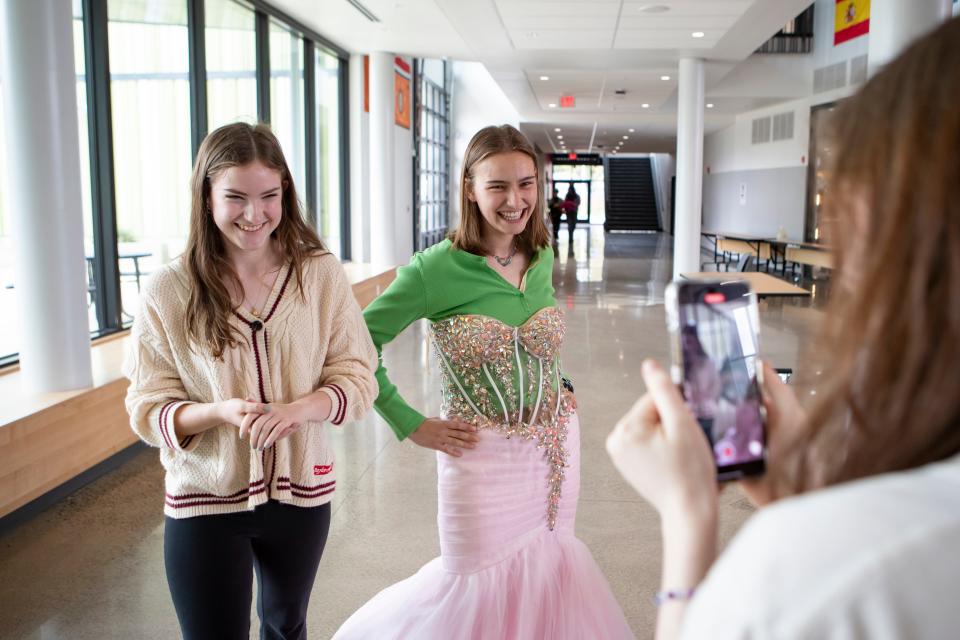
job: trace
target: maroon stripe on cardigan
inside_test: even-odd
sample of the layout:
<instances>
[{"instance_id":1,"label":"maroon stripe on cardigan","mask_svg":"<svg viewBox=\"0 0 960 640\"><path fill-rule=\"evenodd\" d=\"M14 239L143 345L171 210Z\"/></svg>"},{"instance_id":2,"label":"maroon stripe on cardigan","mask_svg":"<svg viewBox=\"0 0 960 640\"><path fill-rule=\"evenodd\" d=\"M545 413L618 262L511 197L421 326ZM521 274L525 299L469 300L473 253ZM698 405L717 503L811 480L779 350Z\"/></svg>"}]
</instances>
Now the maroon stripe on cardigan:
<instances>
[{"instance_id":1,"label":"maroon stripe on cardigan","mask_svg":"<svg viewBox=\"0 0 960 640\"><path fill-rule=\"evenodd\" d=\"M270 476L267 482L268 487L272 485L273 478L276 468L276 446L271 445L272 455L272 462L270 472ZM264 455L266 452L264 449Z\"/></svg>"},{"instance_id":2,"label":"maroon stripe on cardigan","mask_svg":"<svg viewBox=\"0 0 960 640\"><path fill-rule=\"evenodd\" d=\"M282 476L277 479L277 488L281 485L285 487L292 487L301 491L316 491L319 489L325 489L334 485L337 484L337 480L333 480L312 486L303 484L298 484L294 482L290 482L290 478Z\"/></svg>"},{"instance_id":3,"label":"maroon stripe on cardigan","mask_svg":"<svg viewBox=\"0 0 960 640\"><path fill-rule=\"evenodd\" d=\"M260 489L250 492L249 496L244 496L233 499L214 499L198 500L186 503L172 503L167 500L166 505L175 509L186 508L196 506L236 504L245 501L250 496L256 495L264 492L265 488L261 487Z\"/></svg>"},{"instance_id":4,"label":"maroon stripe on cardigan","mask_svg":"<svg viewBox=\"0 0 960 640\"><path fill-rule=\"evenodd\" d=\"M330 487L336 484L336 481L331 481L313 486L296 484L291 482L289 483L291 487L302 491L306 491L311 492Z\"/></svg>"},{"instance_id":5,"label":"maroon stripe on cardigan","mask_svg":"<svg viewBox=\"0 0 960 640\"><path fill-rule=\"evenodd\" d=\"M245 488L225 496L221 496L217 494L203 493L198 493L184 494L177 496L166 494L165 495L168 500L180 500L202 498L231 499L248 493L252 490L263 485L263 479L251 482L248 488Z\"/></svg>"},{"instance_id":6,"label":"maroon stripe on cardigan","mask_svg":"<svg viewBox=\"0 0 960 640\"><path fill-rule=\"evenodd\" d=\"M331 421L333 425L338 425L342 424L346 411L347 398L343 390L337 384L328 384L327 386L332 389L338 396L340 403L337 414Z\"/></svg>"},{"instance_id":7,"label":"maroon stripe on cardigan","mask_svg":"<svg viewBox=\"0 0 960 640\"><path fill-rule=\"evenodd\" d=\"M253 343L253 347L258 379L258 386L260 394L260 399L261 403L268 403L266 397L263 379L261 361L258 347L257 346L257 330L251 325L251 330Z\"/></svg>"},{"instance_id":8,"label":"maroon stripe on cardigan","mask_svg":"<svg viewBox=\"0 0 960 640\"><path fill-rule=\"evenodd\" d=\"M173 402L169 402L162 407L158 416L158 425L162 436L167 446L172 449L174 448L172 441L166 429L166 415L172 405L176 403L175 401Z\"/></svg>"},{"instance_id":9,"label":"maroon stripe on cardigan","mask_svg":"<svg viewBox=\"0 0 960 640\"><path fill-rule=\"evenodd\" d=\"M308 493L300 492L296 490L292 490L290 494L297 497L306 498L316 498L324 496L334 492L335 488L328 488L330 489L323 490L317 493Z\"/></svg>"},{"instance_id":10,"label":"maroon stripe on cardigan","mask_svg":"<svg viewBox=\"0 0 960 640\"><path fill-rule=\"evenodd\" d=\"M264 319L264 323L268 321L271 318L283 296L291 276L293 272L293 265L291 265L287 275L275 301L266 317Z\"/></svg>"}]
</instances>

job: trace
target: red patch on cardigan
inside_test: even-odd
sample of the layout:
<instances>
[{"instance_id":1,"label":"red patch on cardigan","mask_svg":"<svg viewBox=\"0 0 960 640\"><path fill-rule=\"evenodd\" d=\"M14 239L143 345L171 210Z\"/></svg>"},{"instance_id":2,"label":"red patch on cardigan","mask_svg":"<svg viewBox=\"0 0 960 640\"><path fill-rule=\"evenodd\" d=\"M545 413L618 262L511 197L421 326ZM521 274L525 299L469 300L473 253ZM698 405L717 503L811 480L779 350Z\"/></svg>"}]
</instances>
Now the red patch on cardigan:
<instances>
[{"instance_id":1,"label":"red patch on cardigan","mask_svg":"<svg viewBox=\"0 0 960 640\"><path fill-rule=\"evenodd\" d=\"M325 475L329 474L333 469L333 465L331 464L329 465L315 465L313 468L314 475L318 476Z\"/></svg>"}]
</instances>

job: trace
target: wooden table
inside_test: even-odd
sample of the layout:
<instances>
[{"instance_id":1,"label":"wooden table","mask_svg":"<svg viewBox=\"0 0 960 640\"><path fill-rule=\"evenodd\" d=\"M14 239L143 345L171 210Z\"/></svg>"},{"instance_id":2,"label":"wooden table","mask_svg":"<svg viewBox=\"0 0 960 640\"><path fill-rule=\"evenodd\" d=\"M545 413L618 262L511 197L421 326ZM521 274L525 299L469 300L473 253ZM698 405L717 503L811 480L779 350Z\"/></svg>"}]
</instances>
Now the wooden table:
<instances>
[{"instance_id":1,"label":"wooden table","mask_svg":"<svg viewBox=\"0 0 960 640\"><path fill-rule=\"evenodd\" d=\"M741 256L736 266L736 271L745 271L748 267L750 256L757 259L757 270L759 270L759 260L770 260L770 254L769 237L709 230L701 230L701 237L705 237L713 242L714 256L714 264L720 265L722 263L718 260L719 254L723 254L724 260L722 264L729 264L726 255L735 253Z\"/></svg>"},{"instance_id":2,"label":"wooden table","mask_svg":"<svg viewBox=\"0 0 960 640\"><path fill-rule=\"evenodd\" d=\"M713 272L691 272L689 273L681 273L682 278L692 280L702 280L730 282L735 281L746 281L759 298L769 297L810 296L811 292L783 280L762 272L741 272L735 273Z\"/></svg>"}]
</instances>

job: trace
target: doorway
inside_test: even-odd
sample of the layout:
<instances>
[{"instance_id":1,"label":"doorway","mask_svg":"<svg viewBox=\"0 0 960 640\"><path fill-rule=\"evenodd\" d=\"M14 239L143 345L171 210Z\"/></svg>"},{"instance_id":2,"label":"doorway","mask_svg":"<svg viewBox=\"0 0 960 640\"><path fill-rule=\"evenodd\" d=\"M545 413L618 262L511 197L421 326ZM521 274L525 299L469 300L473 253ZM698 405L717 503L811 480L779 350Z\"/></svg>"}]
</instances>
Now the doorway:
<instances>
[{"instance_id":1,"label":"doorway","mask_svg":"<svg viewBox=\"0 0 960 640\"><path fill-rule=\"evenodd\" d=\"M564 199L571 185L575 191L581 198L581 203L578 209L577 218L577 223L589 223L591 218L592 180L576 179L570 180L556 180L553 185L557 190L560 198ZM566 223L568 214L564 213L561 220Z\"/></svg>"}]
</instances>

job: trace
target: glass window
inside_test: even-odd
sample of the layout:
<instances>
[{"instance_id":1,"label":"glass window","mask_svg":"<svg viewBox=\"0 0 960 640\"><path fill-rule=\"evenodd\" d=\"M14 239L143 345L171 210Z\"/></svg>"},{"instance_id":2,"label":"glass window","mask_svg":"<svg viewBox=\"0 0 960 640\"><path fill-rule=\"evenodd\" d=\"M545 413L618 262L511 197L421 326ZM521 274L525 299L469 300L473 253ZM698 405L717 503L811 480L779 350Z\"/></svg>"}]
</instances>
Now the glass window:
<instances>
[{"instance_id":1,"label":"glass window","mask_svg":"<svg viewBox=\"0 0 960 640\"><path fill-rule=\"evenodd\" d=\"M449 224L449 187L448 152L449 148L448 123L450 117L447 72L445 63L440 60L417 60L417 98L415 124L415 148L417 152L417 177L414 197L417 208L416 225L418 250L426 248L442 240Z\"/></svg>"},{"instance_id":2,"label":"glass window","mask_svg":"<svg viewBox=\"0 0 960 640\"><path fill-rule=\"evenodd\" d=\"M271 126L280 143L293 178L301 204L305 201L305 92L303 68L304 63L303 42L299 35L292 32L278 22L271 20L269 34L270 64L270 114Z\"/></svg>"},{"instance_id":3,"label":"glass window","mask_svg":"<svg viewBox=\"0 0 960 640\"><path fill-rule=\"evenodd\" d=\"M141 0L135 3L111 0L108 5L116 205L119 263L124 321L130 321L138 306L139 293L144 275L183 252L187 238L190 213L189 179L192 159L191 149L187 15L185 0Z\"/></svg>"},{"instance_id":4,"label":"glass window","mask_svg":"<svg viewBox=\"0 0 960 640\"><path fill-rule=\"evenodd\" d=\"M257 123L256 51L255 12L230 0L205 0L205 44L207 83L208 129L212 131L220 126L238 121Z\"/></svg>"},{"instance_id":5,"label":"glass window","mask_svg":"<svg viewBox=\"0 0 960 640\"><path fill-rule=\"evenodd\" d=\"M82 1L74 0L73 5L74 10L73 33L76 80L81 188L84 236L84 248L87 261L87 294L89 329L93 335L101 331L96 313L95 282L93 270L94 246L94 223L92 207L89 134L85 66L84 28L82 14Z\"/></svg>"},{"instance_id":6,"label":"glass window","mask_svg":"<svg viewBox=\"0 0 960 640\"><path fill-rule=\"evenodd\" d=\"M5 131L3 85L3 78L0 76L0 304L6 312L0 315L0 358L11 356L18 352L20 343L20 323L16 321L19 306L14 283L14 263L13 242L9 206L7 202L8 184Z\"/></svg>"},{"instance_id":7,"label":"glass window","mask_svg":"<svg viewBox=\"0 0 960 640\"><path fill-rule=\"evenodd\" d=\"M340 82L339 78L340 60L336 57L318 50L315 52L316 84L315 89L317 167L317 212L318 230L327 248L339 255L342 248L341 230L340 169Z\"/></svg>"}]
</instances>

